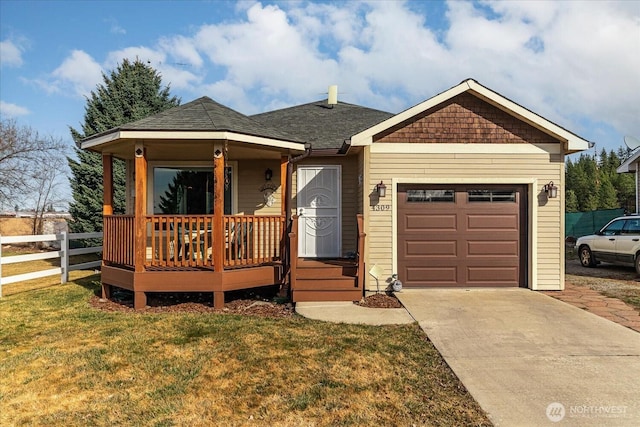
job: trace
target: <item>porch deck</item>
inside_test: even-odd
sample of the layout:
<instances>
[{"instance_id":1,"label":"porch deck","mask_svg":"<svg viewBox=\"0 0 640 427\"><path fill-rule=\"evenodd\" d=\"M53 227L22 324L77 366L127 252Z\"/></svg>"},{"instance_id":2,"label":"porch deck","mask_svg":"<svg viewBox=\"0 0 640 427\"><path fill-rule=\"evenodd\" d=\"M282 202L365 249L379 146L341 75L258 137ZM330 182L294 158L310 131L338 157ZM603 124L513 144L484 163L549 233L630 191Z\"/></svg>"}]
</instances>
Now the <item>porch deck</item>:
<instances>
[{"instance_id":1,"label":"porch deck","mask_svg":"<svg viewBox=\"0 0 640 427\"><path fill-rule=\"evenodd\" d=\"M214 307L222 308L224 304L224 292L278 284L283 285L284 291L290 291L293 302L308 301L356 301L362 298L364 286L364 265L362 255L365 235L362 231L362 215L357 216L358 236L356 257L352 259L299 259L297 248L297 217L293 217L290 227L286 227L284 216L252 216L242 215L224 216L221 227L217 230L211 216L169 215L145 216L141 235L135 235L135 216L104 216L104 245L102 275L103 296L108 299L114 286L134 292L134 309L146 307L146 292L213 292Z\"/></svg>"},{"instance_id":2,"label":"porch deck","mask_svg":"<svg viewBox=\"0 0 640 427\"><path fill-rule=\"evenodd\" d=\"M104 220L104 245L102 274L103 296L108 299L114 286L134 291L134 308L139 309L146 306L146 292L214 292L214 306L222 307L224 303L224 292L234 290L278 284L282 283L284 270L282 259L285 231L284 216L225 215L221 226L217 231L213 215L160 215L146 216L142 228L143 236L135 236L136 217L131 215L105 215Z\"/></svg>"}]
</instances>

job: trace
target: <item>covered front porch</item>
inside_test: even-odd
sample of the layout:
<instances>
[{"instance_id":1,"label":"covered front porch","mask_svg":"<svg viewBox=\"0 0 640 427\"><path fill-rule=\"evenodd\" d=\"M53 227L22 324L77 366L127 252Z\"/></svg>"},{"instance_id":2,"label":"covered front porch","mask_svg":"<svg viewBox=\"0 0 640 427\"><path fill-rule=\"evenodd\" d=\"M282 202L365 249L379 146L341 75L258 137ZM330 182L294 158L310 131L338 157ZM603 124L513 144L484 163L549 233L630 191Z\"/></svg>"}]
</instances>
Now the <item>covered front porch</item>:
<instances>
[{"instance_id":1,"label":"covered front porch","mask_svg":"<svg viewBox=\"0 0 640 427\"><path fill-rule=\"evenodd\" d=\"M215 215L149 215L144 217L143 238L136 240L136 215L105 215L102 276L103 297L110 298L112 286L123 288L134 292L134 306L137 310L146 306L146 292L213 292L215 308L221 308L224 303L224 292L275 284L283 285L288 264L283 257L287 250L287 236L284 215L223 215L222 233L216 233Z\"/></svg>"},{"instance_id":2,"label":"covered front porch","mask_svg":"<svg viewBox=\"0 0 640 427\"><path fill-rule=\"evenodd\" d=\"M322 292L325 298L359 299L363 288L363 265L356 269L332 268L330 280L313 280L297 273L297 225L292 215L294 190L297 195L304 184L293 181L295 165L311 155L311 145L254 120L205 97L164 112L82 140L81 147L102 154L104 196L102 213L104 228L102 278L103 296L109 298L114 286L134 292L134 308L146 307L146 292L212 292L214 308L224 306L224 292L279 284L284 292L292 292L293 301L311 298ZM114 173L117 161L124 161L126 181L124 212L114 213ZM359 249L355 257L345 263L356 264L364 247L362 242L353 242L350 247ZM341 197L339 178L334 184L339 186L333 197L339 201ZM347 222L355 229L355 211ZM336 171L340 166L325 168ZM318 272L306 270L311 276ZM338 256L341 245L336 245Z\"/></svg>"}]
</instances>

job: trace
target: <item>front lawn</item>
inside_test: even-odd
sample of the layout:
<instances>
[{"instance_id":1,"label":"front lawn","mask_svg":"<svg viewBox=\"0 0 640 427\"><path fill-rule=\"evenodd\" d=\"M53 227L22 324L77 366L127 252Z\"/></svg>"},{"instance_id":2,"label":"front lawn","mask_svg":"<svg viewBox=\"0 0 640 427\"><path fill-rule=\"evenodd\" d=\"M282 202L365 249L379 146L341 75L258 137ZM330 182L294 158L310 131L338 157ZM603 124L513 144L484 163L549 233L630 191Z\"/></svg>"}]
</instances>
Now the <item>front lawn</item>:
<instances>
[{"instance_id":1,"label":"front lawn","mask_svg":"<svg viewBox=\"0 0 640 427\"><path fill-rule=\"evenodd\" d=\"M101 312L89 306L88 300L98 289L98 274L66 284L16 293L0 300L0 425L262 425L491 425L484 413L466 391L417 325L381 327L330 324L301 318L276 319L208 313L204 314L174 313L163 314L119 313Z\"/></svg>"}]
</instances>

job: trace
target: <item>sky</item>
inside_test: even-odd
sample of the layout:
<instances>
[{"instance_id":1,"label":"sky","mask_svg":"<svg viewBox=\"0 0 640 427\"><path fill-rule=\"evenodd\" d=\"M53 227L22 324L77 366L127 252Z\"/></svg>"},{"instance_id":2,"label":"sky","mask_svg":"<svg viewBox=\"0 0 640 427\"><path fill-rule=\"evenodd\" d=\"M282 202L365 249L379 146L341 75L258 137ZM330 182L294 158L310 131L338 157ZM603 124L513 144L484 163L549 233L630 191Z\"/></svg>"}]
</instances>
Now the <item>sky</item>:
<instances>
[{"instance_id":1,"label":"sky","mask_svg":"<svg viewBox=\"0 0 640 427\"><path fill-rule=\"evenodd\" d=\"M626 134L640 140L640 1L612 1L282 1L58 1L0 0L0 115L73 145L68 126L81 129L87 95L102 82L102 73L111 71L125 58L143 60L159 71L166 86L185 103L204 95L247 115L327 98L328 85L338 84L339 100L396 113L407 109L470 78L584 138L597 144L594 151L619 149Z\"/></svg>"}]
</instances>

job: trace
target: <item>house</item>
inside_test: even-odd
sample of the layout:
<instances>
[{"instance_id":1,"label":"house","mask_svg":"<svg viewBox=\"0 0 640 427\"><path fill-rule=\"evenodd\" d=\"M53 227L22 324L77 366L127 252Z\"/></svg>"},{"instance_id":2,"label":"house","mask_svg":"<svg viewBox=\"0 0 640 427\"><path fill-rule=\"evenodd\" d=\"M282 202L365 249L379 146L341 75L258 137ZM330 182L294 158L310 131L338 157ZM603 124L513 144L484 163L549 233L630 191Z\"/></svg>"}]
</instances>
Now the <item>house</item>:
<instances>
[{"instance_id":1,"label":"house","mask_svg":"<svg viewBox=\"0 0 640 427\"><path fill-rule=\"evenodd\" d=\"M638 173L640 162L640 151L637 146L634 149L633 146L638 142L634 138L630 138L633 140L633 144L634 145L630 144L633 150L631 154L617 169L617 173L635 173L635 182L636 194L635 201L636 199L635 211L636 213L640 212L640 174ZM626 137L624 141L627 141Z\"/></svg>"},{"instance_id":2,"label":"house","mask_svg":"<svg viewBox=\"0 0 640 427\"><path fill-rule=\"evenodd\" d=\"M82 148L102 153L104 169L104 249L102 274L103 294L108 297L113 286L133 290L136 309L146 305L145 292L212 291L215 307L223 306L225 291L280 283L289 288L294 302L316 300L358 300L365 293L386 285L394 273L408 287L524 287L536 290L564 289L564 155L587 149L589 142L470 79L460 84L396 115L337 101L333 92L329 99L248 117L205 97L161 113L85 139ZM112 215L112 159L124 159L127 171L127 215Z\"/></svg>"}]
</instances>

